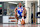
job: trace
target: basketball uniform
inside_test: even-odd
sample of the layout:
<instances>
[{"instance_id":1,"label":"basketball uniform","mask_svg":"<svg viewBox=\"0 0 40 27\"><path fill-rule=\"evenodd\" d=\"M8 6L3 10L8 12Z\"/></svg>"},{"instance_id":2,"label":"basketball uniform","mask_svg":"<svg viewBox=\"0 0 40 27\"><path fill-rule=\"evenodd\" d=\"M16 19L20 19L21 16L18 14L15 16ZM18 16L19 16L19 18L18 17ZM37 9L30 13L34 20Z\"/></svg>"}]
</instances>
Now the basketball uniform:
<instances>
[{"instance_id":1,"label":"basketball uniform","mask_svg":"<svg viewBox=\"0 0 40 27\"><path fill-rule=\"evenodd\" d=\"M19 6L17 9L17 14L19 18L22 18L22 13L24 9L23 8L23 7L20 8ZM25 17L25 16L24 15L24 17Z\"/></svg>"}]
</instances>

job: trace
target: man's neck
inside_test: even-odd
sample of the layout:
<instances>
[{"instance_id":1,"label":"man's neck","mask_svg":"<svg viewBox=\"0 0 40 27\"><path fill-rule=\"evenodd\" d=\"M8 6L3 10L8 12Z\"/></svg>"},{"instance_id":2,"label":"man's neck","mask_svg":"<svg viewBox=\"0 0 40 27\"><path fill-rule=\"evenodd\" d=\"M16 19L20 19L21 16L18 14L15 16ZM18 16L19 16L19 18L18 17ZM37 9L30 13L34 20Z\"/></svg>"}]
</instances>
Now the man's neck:
<instances>
[{"instance_id":1,"label":"man's neck","mask_svg":"<svg viewBox=\"0 0 40 27\"><path fill-rule=\"evenodd\" d=\"M21 8L21 6L18 7Z\"/></svg>"}]
</instances>

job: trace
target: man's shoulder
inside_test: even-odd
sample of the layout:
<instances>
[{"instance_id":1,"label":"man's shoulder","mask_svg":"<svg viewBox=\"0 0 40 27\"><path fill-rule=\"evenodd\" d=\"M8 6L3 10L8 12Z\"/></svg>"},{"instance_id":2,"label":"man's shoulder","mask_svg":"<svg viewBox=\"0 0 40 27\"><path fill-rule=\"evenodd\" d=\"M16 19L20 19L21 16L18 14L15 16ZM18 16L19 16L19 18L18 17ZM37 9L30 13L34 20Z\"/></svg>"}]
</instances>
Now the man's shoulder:
<instances>
[{"instance_id":1,"label":"man's shoulder","mask_svg":"<svg viewBox=\"0 0 40 27\"><path fill-rule=\"evenodd\" d=\"M25 7L22 8L25 9Z\"/></svg>"},{"instance_id":2,"label":"man's shoulder","mask_svg":"<svg viewBox=\"0 0 40 27\"><path fill-rule=\"evenodd\" d=\"M17 10L19 8L17 7L14 9Z\"/></svg>"}]
</instances>

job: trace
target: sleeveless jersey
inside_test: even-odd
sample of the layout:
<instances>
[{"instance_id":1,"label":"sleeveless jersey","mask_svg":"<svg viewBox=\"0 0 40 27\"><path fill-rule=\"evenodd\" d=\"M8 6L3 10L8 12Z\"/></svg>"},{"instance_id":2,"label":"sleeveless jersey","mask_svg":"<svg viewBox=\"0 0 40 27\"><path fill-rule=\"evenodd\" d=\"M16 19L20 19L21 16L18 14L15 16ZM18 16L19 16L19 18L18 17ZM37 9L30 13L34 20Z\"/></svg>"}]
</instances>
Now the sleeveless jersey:
<instances>
[{"instance_id":1,"label":"sleeveless jersey","mask_svg":"<svg viewBox=\"0 0 40 27\"><path fill-rule=\"evenodd\" d=\"M24 7L19 8L18 6L17 12L18 16L22 16L23 8Z\"/></svg>"}]
</instances>

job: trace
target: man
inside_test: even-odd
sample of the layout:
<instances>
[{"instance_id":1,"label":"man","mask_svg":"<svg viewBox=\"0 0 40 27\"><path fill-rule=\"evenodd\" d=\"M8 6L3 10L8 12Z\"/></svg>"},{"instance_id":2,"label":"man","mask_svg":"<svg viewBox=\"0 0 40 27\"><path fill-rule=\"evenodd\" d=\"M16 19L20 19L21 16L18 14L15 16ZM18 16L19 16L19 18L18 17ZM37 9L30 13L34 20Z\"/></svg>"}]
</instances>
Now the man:
<instances>
[{"instance_id":1,"label":"man","mask_svg":"<svg viewBox=\"0 0 40 27\"><path fill-rule=\"evenodd\" d=\"M17 20L21 18L24 18L25 20L26 16L26 10L24 7L23 8L21 3L18 3L19 7L16 7L14 11L15 12L15 16Z\"/></svg>"}]
</instances>

